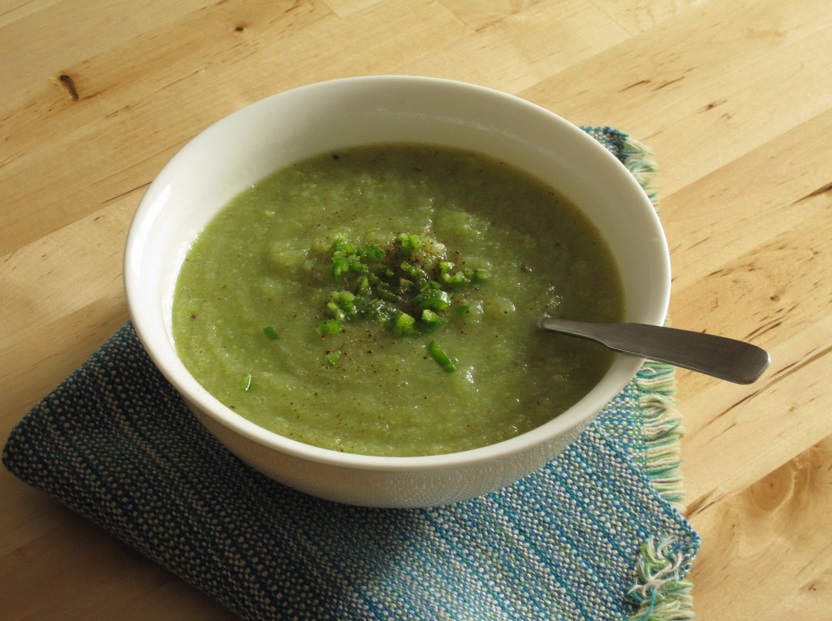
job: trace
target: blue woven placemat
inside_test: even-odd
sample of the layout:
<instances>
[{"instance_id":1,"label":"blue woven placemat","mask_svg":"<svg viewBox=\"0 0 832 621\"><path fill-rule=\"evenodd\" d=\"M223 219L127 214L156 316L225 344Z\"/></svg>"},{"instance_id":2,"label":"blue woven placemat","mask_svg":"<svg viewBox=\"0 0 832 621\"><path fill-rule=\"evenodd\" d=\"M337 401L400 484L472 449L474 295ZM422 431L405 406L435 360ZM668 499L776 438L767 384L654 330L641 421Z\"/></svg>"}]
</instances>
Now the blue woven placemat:
<instances>
[{"instance_id":1,"label":"blue woven placemat","mask_svg":"<svg viewBox=\"0 0 832 621\"><path fill-rule=\"evenodd\" d=\"M129 322L15 427L3 451L3 462L12 473L92 520L219 601L246 620L546 620L597 621L631 619L692 620L690 584L684 579L698 548L699 538L675 507L681 492L678 464L679 417L672 411L673 369L650 362L567 451L539 471L494 494L450 506L413 510L364 509L323 501L295 491L262 476L233 456L205 431L149 359ZM642 146L610 128L584 128L621 159L646 186L653 169Z\"/></svg>"}]
</instances>

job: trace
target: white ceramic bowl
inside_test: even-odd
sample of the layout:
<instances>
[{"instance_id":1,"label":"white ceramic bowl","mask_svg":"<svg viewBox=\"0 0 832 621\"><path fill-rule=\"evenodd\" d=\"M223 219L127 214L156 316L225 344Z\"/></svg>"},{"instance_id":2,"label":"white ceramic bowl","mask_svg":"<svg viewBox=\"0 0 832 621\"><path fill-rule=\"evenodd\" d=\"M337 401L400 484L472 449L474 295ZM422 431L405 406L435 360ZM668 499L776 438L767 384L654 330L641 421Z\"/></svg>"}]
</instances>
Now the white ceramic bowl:
<instances>
[{"instance_id":1,"label":"white ceramic bowl","mask_svg":"<svg viewBox=\"0 0 832 621\"><path fill-rule=\"evenodd\" d=\"M511 483L541 467L574 440L600 409L632 379L642 360L619 355L599 384L574 407L538 428L498 444L459 453L421 457L382 457L340 453L296 442L252 424L217 401L192 377L177 357L171 331L172 296L179 267L194 238L219 209L244 188L277 169L308 156L357 145L390 142L421 142L471 149L529 171L570 197L599 228L611 247L623 278L627 321L661 324L665 317L670 287L669 255L662 229L647 196L626 169L603 147L577 127L546 110L518 98L486 88L440 79L398 76L350 78L314 84L278 94L234 112L199 134L164 167L143 197L128 234L125 261L125 284L130 312L141 341L157 366L187 401L206 428L239 457L272 478L310 494L339 502L378 507L415 507L449 503L479 496Z\"/></svg>"}]
</instances>

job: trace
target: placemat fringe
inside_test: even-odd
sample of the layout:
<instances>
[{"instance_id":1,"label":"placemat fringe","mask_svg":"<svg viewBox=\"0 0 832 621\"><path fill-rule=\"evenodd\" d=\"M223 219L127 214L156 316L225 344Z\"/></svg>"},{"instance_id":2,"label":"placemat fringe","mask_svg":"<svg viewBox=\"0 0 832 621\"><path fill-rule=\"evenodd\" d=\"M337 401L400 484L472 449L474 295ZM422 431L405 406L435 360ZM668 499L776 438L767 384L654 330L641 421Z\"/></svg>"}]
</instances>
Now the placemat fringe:
<instances>
[{"instance_id":1,"label":"placemat fringe","mask_svg":"<svg viewBox=\"0 0 832 621\"><path fill-rule=\"evenodd\" d=\"M652 538L643 544L636 569L638 582L630 591L630 596L639 603L638 611L630 617L630 621L692 621L695 617L692 608L692 584L681 577L688 569L683 556L679 551L675 537L666 537L658 543Z\"/></svg>"},{"instance_id":2,"label":"placemat fringe","mask_svg":"<svg viewBox=\"0 0 832 621\"><path fill-rule=\"evenodd\" d=\"M635 379L640 391L639 404L642 409L643 431L645 446L645 469L661 496L675 507L680 513L684 513L683 499L684 491L681 469L680 440L684 433L681 416L675 408L675 368L665 363L647 361L638 373Z\"/></svg>"},{"instance_id":3,"label":"placemat fringe","mask_svg":"<svg viewBox=\"0 0 832 621\"><path fill-rule=\"evenodd\" d=\"M647 193L654 207L658 208L658 194L651 189L650 182L656 172L656 164L653 158L653 153L651 149L642 143L625 134L622 141L621 150L624 157L623 163L633 176Z\"/></svg>"}]
</instances>

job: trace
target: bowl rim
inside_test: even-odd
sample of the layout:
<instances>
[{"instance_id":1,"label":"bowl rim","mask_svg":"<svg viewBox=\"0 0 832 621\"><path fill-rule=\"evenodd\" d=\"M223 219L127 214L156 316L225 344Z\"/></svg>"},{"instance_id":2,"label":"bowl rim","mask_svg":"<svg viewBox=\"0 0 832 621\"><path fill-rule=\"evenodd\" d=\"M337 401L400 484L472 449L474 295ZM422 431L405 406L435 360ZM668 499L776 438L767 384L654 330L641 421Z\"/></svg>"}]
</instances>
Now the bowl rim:
<instances>
[{"instance_id":1,"label":"bowl rim","mask_svg":"<svg viewBox=\"0 0 832 621\"><path fill-rule=\"evenodd\" d=\"M360 470L411 472L452 468L498 461L543 445L588 422L626 386L641 366L644 359L617 354L605 378L614 370L627 378L610 386L609 396L588 394L574 406L540 426L509 439L485 446L457 452L422 456L386 456L341 452L300 442L263 428L226 407L203 388L186 370L171 368L167 360L156 352L154 340L145 326L145 315L139 311L141 293L132 278L130 260L140 237L138 233L144 219L154 207L151 200L160 189L161 179L172 171L191 149L212 135L257 108L270 105L279 98L317 91L359 85L383 84L394 87L397 82L466 91L472 96L501 99L521 112L542 115L564 132L576 136L592 156L625 173L627 177L619 177L649 208L658 241L663 245L661 265L652 266L661 277L661 298L656 300L655 324L663 323L669 306L670 290L670 262L669 251L661 224L650 199L627 168L607 149L583 130L550 110L514 95L484 86L445 78L407 75L370 75L339 78L306 84L279 92L239 108L206 127L189 141L163 166L149 186L136 209L128 230L124 259L124 284L130 313L135 331L154 364L187 402L195 405L215 421L257 444L306 461Z\"/></svg>"}]
</instances>

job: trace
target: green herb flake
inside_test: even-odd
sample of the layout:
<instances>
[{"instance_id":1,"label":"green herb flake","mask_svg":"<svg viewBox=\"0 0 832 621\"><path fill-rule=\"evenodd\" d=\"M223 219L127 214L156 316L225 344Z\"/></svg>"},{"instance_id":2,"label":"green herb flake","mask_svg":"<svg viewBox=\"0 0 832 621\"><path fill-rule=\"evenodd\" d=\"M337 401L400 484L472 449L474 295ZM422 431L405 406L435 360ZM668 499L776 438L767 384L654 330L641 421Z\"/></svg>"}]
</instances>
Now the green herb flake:
<instances>
[{"instance_id":1,"label":"green herb flake","mask_svg":"<svg viewBox=\"0 0 832 621\"><path fill-rule=\"evenodd\" d=\"M466 273L468 279L471 283L476 284L482 283L486 281L491 277L488 271L482 268L478 268L468 271L471 273Z\"/></svg>"},{"instance_id":2,"label":"green herb flake","mask_svg":"<svg viewBox=\"0 0 832 621\"><path fill-rule=\"evenodd\" d=\"M401 311L396 317L394 321L394 329L396 334L409 336L416 334L416 328L415 326L416 322L414 317Z\"/></svg>"},{"instance_id":3,"label":"green herb flake","mask_svg":"<svg viewBox=\"0 0 832 621\"><path fill-rule=\"evenodd\" d=\"M374 243L370 243L358 250L358 254L365 263L377 263L381 261L385 258L386 254L384 250L381 247Z\"/></svg>"},{"instance_id":4,"label":"green herb flake","mask_svg":"<svg viewBox=\"0 0 832 621\"><path fill-rule=\"evenodd\" d=\"M417 235L409 233L401 233L394 238L394 243L399 246L402 254L409 256L422 246L423 241L421 237Z\"/></svg>"},{"instance_id":5,"label":"green herb flake","mask_svg":"<svg viewBox=\"0 0 832 621\"><path fill-rule=\"evenodd\" d=\"M435 340L428 343L427 350L429 354L445 372L453 372L456 368L454 362Z\"/></svg>"},{"instance_id":6,"label":"green herb flake","mask_svg":"<svg viewBox=\"0 0 832 621\"><path fill-rule=\"evenodd\" d=\"M325 359L326 363L330 366L336 366L342 357L342 353L339 351L331 351L326 354Z\"/></svg>"},{"instance_id":7,"label":"green herb flake","mask_svg":"<svg viewBox=\"0 0 832 621\"><path fill-rule=\"evenodd\" d=\"M430 309L423 309L420 319L422 326L428 331L432 331L437 329L446 323L446 319Z\"/></svg>"},{"instance_id":8,"label":"green herb flake","mask_svg":"<svg viewBox=\"0 0 832 621\"><path fill-rule=\"evenodd\" d=\"M350 264L348 259L342 256L332 256L332 265L331 272L334 279L340 279L347 273L350 271Z\"/></svg>"},{"instance_id":9,"label":"green herb flake","mask_svg":"<svg viewBox=\"0 0 832 621\"><path fill-rule=\"evenodd\" d=\"M316 327L316 331L320 336L324 336L328 334L338 333L341 329L341 325L337 320L332 319L319 322Z\"/></svg>"},{"instance_id":10,"label":"green herb flake","mask_svg":"<svg viewBox=\"0 0 832 621\"><path fill-rule=\"evenodd\" d=\"M425 309L440 311L447 309L451 302L451 294L445 291L431 288L424 291L415 297L413 301L416 310L421 311Z\"/></svg>"}]
</instances>

